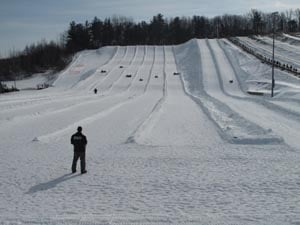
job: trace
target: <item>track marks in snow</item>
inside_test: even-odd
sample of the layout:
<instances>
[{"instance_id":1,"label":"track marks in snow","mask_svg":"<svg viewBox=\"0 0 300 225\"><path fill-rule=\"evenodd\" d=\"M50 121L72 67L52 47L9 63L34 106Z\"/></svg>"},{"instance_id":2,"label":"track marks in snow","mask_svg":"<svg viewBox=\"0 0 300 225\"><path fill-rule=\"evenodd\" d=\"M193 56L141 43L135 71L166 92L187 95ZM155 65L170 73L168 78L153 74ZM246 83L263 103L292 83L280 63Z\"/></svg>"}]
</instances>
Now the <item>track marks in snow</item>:
<instances>
[{"instance_id":1,"label":"track marks in snow","mask_svg":"<svg viewBox=\"0 0 300 225\"><path fill-rule=\"evenodd\" d=\"M195 224L208 223L216 224L220 223L247 224L251 218L253 223L283 224L296 222L299 217L298 197L299 154L282 145L276 146L249 146L228 144L216 135L214 124L207 120L214 108L209 111L202 104L214 103L216 112L223 113L225 103L211 97L200 87L204 85L195 78L201 77L199 53L194 54L197 44L195 40L185 55L176 55L179 68L182 68L182 78L187 79L186 75L195 76L192 80L197 88L195 102L206 110L207 115L203 115L195 103L183 93L180 77L172 75L177 65L170 47L155 47L157 59L151 61L154 51L152 47L147 48L145 61L137 76L148 75L149 85L135 81L128 90L120 95L107 96L107 101L94 94L95 104L88 104L71 113L74 118L70 118L70 113L48 116L35 120L27 121L7 130L0 126L2 137L0 154L2 169L1 185L2 214L1 218L4 223L44 223L52 224L65 223L69 224L118 223L152 223L184 224L190 221ZM76 130L77 122L83 123L84 131L89 139L88 152L88 176L69 175L69 162L72 152L68 137ZM154 118L145 127L150 132L141 136L140 143L152 146L144 146L123 143L136 127L148 119L150 114ZM226 96L226 101L235 102L247 109L243 103L244 99L227 95L221 90L219 78L215 76L216 85L212 83L212 90L218 90L221 97ZM162 97L164 85L167 94L161 107L154 107ZM28 142L29 138L40 135L41 140L50 143ZM185 83L185 87L190 91L191 83ZM208 60L214 68L216 62ZM270 214L280 216L269 219ZM182 57L187 61L182 64ZM82 200L81 205L75 203ZM85 216L79 216L83 211ZM153 78L156 73L159 77Z\"/></svg>"},{"instance_id":2,"label":"track marks in snow","mask_svg":"<svg viewBox=\"0 0 300 225\"><path fill-rule=\"evenodd\" d=\"M97 88L99 92L105 95L108 95L112 87L117 80L123 75L126 68L127 67L131 64L133 59L136 52L136 46L128 46L123 48L127 48L126 49L124 57L119 63L119 65L116 65L113 70L110 71L112 72L109 72L103 81L99 84L94 87Z\"/></svg>"},{"instance_id":3,"label":"track marks in snow","mask_svg":"<svg viewBox=\"0 0 300 225\"><path fill-rule=\"evenodd\" d=\"M135 76L127 90L128 91L137 95L141 93L146 92L146 90L149 84L152 74L152 70L154 65L155 57L155 46L145 46L144 55L142 64L138 69ZM143 80L141 83L141 79Z\"/></svg>"},{"instance_id":4,"label":"track marks in snow","mask_svg":"<svg viewBox=\"0 0 300 225\"><path fill-rule=\"evenodd\" d=\"M154 47L154 62L152 67L150 71L150 75L147 81L148 85L145 87L145 91L148 95L152 95L153 97L158 99L156 103L149 114L143 122L139 124L137 128L133 132L127 139L126 143L141 143L141 139L149 133L156 122L162 106L165 100L166 96L166 85L165 62L165 51L163 47ZM158 76L160 78L155 78L154 76ZM163 90L161 95L160 90Z\"/></svg>"},{"instance_id":5,"label":"track marks in snow","mask_svg":"<svg viewBox=\"0 0 300 225\"><path fill-rule=\"evenodd\" d=\"M109 109L117 107L123 101L129 101L144 94L153 95L152 100L156 102L149 114L128 139L127 142L136 141L140 143L153 143L162 144L164 140L168 140L164 144L170 143L172 137L178 141L178 143L184 144L185 138L174 138L177 134L175 129L184 129L189 125L183 125L179 128L170 129L166 127L179 126L177 121L166 126L168 120L166 111L170 111L171 114L176 111L176 104L171 103L176 100L173 95L182 102L185 102L182 89L178 86L178 82L172 83L177 76L173 76L173 72L176 71L176 64L174 60L174 55L170 51L169 47L131 46L127 48L122 47L106 65L115 70L113 75L110 70L106 78L100 81L100 85L105 83L108 84L105 97L94 100L92 99L85 102L65 104L62 100L61 107L57 106L49 111L45 111L31 112L28 108L28 114L20 117L16 121L30 117L47 117L57 115L63 112L99 103L107 97L116 99L107 107L108 111L101 109L101 112L92 111L87 114L89 119L85 120L79 117L76 117L82 122L87 124L91 121L99 120L109 115L111 111ZM200 46L200 56L203 49L205 53L200 60L202 64L203 85L205 92L202 92L202 99L200 100L198 95L188 92L196 103L204 107L204 110L210 118L214 121L221 131L224 138L234 143L276 143L281 142L279 131L276 136L271 131L276 127L263 126L266 128L262 128L259 121L243 109L245 105L251 109L255 109L258 104L250 98L245 96L236 81L232 86L226 84L226 80L231 79L237 80L235 68L232 66L228 57L217 41L202 41L203 47ZM168 134L165 139L159 137L155 137L154 129L169 129ZM129 71L133 73L135 78L127 80L123 78L122 74ZM69 123L55 131L50 132L48 136L61 130L67 129L76 123ZM178 108L177 112L183 114L180 116L174 115L172 118L177 116L178 121L186 116ZM190 127L190 129L186 129L193 136L193 129L197 130L197 128ZM175 86L182 92L173 92ZM137 80L141 77L145 78L142 83ZM270 114L275 118L279 118L274 112ZM172 90L172 95L168 97L168 91ZM188 117L182 121L190 122ZM118 68L122 64L125 68ZM114 75L114 80L109 76ZM187 107L192 107L190 102ZM281 126L282 130L287 129ZM153 77L158 74L158 78ZM185 86L188 86L185 80ZM233 90L229 89L234 86ZM298 125L294 125L295 129Z\"/></svg>"},{"instance_id":6,"label":"track marks in snow","mask_svg":"<svg viewBox=\"0 0 300 225\"><path fill-rule=\"evenodd\" d=\"M195 44L199 46L200 52L199 58L201 67L199 76L202 76L202 80L204 89L204 92L200 90L195 90L191 93L189 89L186 89L187 93L197 102L202 106L207 114L217 126L220 130L220 135L231 143L254 144L280 143L282 140L268 131L242 117L222 102L224 102L230 98L222 91L222 83L220 82L220 78L216 69L216 65L210 49L206 40L198 40ZM189 77L185 76L183 79L185 87L189 87ZM191 73L195 73L195 71L191 71L187 68L182 71L186 74ZM190 42L191 46L196 42ZM182 69L185 66L179 65ZM180 60L177 61L182 61L182 55Z\"/></svg>"},{"instance_id":7,"label":"track marks in snow","mask_svg":"<svg viewBox=\"0 0 300 225\"><path fill-rule=\"evenodd\" d=\"M65 135L67 135L73 132L76 127L80 126L84 126L92 123L98 120L103 118L121 107L126 104L128 104L131 99L124 101L121 103L116 104L109 108L102 111L101 112L89 117L87 117L69 125L64 128L58 130L49 134L48 134L41 136L40 136L32 140L36 141L36 140L48 143L56 139L60 138Z\"/></svg>"},{"instance_id":8,"label":"track marks in snow","mask_svg":"<svg viewBox=\"0 0 300 225\"><path fill-rule=\"evenodd\" d=\"M146 56L146 46L137 46L136 48L134 57L130 63L130 64L124 71L119 78L115 81L110 89L110 94L113 94L121 92L128 90L128 89L135 79L136 79L138 71L139 71L143 64ZM131 75L131 77L126 77L126 75Z\"/></svg>"},{"instance_id":9,"label":"track marks in snow","mask_svg":"<svg viewBox=\"0 0 300 225\"><path fill-rule=\"evenodd\" d=\"M219 45L218 41L214 39L212 40L208 40L209 47L211 51L210 50L213 60L214 58L214 65L216 69L216 71L219 77L220 86L223 91L233 96L244 97L245 97L245 95L241 90L238 79L233 68L232 67L225 54Z\"/></svg>"},{"instance_id":10,"label":"track marks in snow","mask_svg":"<svg viewBox=\"0 0 300 225\"><path fill-rule=\"evenodd\" d=\"M82 91L86 91L87 87L95 82L100 82L104 75L99 76L101 70L97 69L92 69L96 71L90 76L86 79L76 81L77 77L71 76L68 72L73 66L73 64L78 64L80 65L87 61L84 56L89 57L89 51L85 52L80 55L74 61L59 77L55 83L58 87L58 90L56 87L43 90L39 91L38 94L29 94L25 93L22 97L10 95L10 100L6 101L8 96L4 96L0 101L0 107L6 111L13 110L20 110L18 109L30 110L27 108L32 108L32 109L36 106L38 109L42 104L46 104L45 105L57 102L59 104L63 101L68 99L69 100L75 97L79 100L83 100L88 96L83 96ZM108 56L99 61L94 64L103 64L98 68L109 68L117 62L118 62L117 58L120 57L120 52L118 46L115 51L112 51L113 47L105 47L109 50L97 50L101 55L101 51L105 56L105 53L112 56L109 58ZM72 89L62 92L60 87L64 84L66 78L73 86ZM95 51L90 51L90 54L92 54ZM92 67L96 65L92 65ZM114 54L111 53L114 52ZM95 61L95 59L92 60Z\"/></svg>"},{"instance_id":11,"label":"track marks in snow","mask_svg":"<svg viewBox=\"0 0 300 225\"><path fill-rule=\"evenodd\" d=\"M293 45L279 40L275 40L275 51L285 52L283 53L286 55L292 54L296 57L299 58L300 56L300 46L296 45ZM256 37L261 42L268 45L268 46L272 46L273 44L273 40L271 37L265 36L266 37L260 36L256 36Z\"/></svg>"},{"instance_id":12,"label":"track marks in snow","mask_svg":"<svg viewBox=\"0 0 300 225\"><path fill-rule=\"evenodd\" d=\"M58 116L62 113L71 113L82 108L89 107L95 104L100 104L108 98L106 97L99 98L96 96L80 96L70 99L60 99L60 101L50 102L32 106L25 109L12 111L6 113L4 112L0 112L0 124L5 124L9 126L14 126L19 124L17 123L26 120L34 120L43 117L54 115Z\"/></svg>"},{"instance_id":13,"label":"track marks in snow","mask_svg":"<svg viewBox=\"0 0 300 225\"><path fill-rule=\"evenodd\" d=\"M113 74L120 72L124 71L119 69L122 69L118 67L120 66L120 65L127 55L128 47L121 47L119 46L116 54L113 58L111 62L107 65L102 68L101 67L100 73L102 69L107 71L104 78L99 80L100 79L97 79L87 87L87 89L92 90L95 88L98 88L100 92L102 89L104 92L106 83L110 83L111 77L115 78L114 77L115 75Z\"/></svg>"},{"instance_id":14,"label":"track marks in snow","mask_svg":"<svg viewBox=\"0 0 300 225\"><path fill-rule=\"evenodd\" d=\"M70 91L62 92L57 92L53 89L51 88L43 90L36 92L38 91L31 91L28 93L24 92L23 97L19 98L20 97L15 97L15 95L9 94L5 96L1 96L3 101L0 104L1 111L18 110L25 109L28 107L30 107L50 102L61 101L62 98L74 98L74 96L79 96L78 94L69 92Z\"/></svg>"},{"instance_id":15,"label":"track marks in snow","mask_svg":"<svg viewBox=\"0 0 300 225\"><path fill-rule=\"evenodd\" d=\"M243 119L239 116L238 116L241 120L237 122L236 117L230 124L237 124L239 128L243 128L250 136L254 137L253 142L265 143L264 139L261 141L261 138L265 137L269 140L274 140L276 144L280 140L282 136L287 143L293 147L299 148L299 143L295 143L295 136L294 132L299 128L299 124L296 122L288 119L282 114L277 112L272 109L267 108L260 103L251 98L244 98L233 96L220 95L221 91L217 96L215 92L211 92L210 95L221 101L225 103L233 113L228 115L243 115ZM200 47L201 60L207 60ZM207 76L208 72L203 72L203 76ZM267 101L265 106L271 107L269 103ZM265 135L258 135L262 132ZM247 125L247 124L251 125L249 128ZM256 130L255 127L260 128L261 128ZM248 129L252 127L255 129L250 129ZM255 141L256 137L257 135L257 141ZM205 67L202 68L205 70ZM205 45L201 45L205 47ZM271 133L268 131L272 131ZM291 129L287 128L290 127ZM256 124L260 126L255 125Z\"/></svg>"},{"instance_id":16,"label":"track marks in snow","mask_svg":"<svg viewBox=\"0 0 300 225\"><path fill-rule=\"evenodd\" d=\"M299 101L296 100L298 99L284 98L277 98L270 100L266 98L257 98L252 96L246 95L245 97L241 97L230 95L230 96L235 98L238 99L256 103L269 109L284 116L294 117L297 121L300 115L300 111L295 109L299 108ZM229 44L229 46L232 46L232 44L225 40L221 40L223 41L222 46L224 52L232 66L238 79L238 75L241 74L245 74L246 72L242 69L240 64L239 63L236 55L232 53L229 49L224 46L223 43ZM290 83L276 80L276 86L280 85L284 86L291 87L291 86L296 89L298 88L297 84L293 85ZM258 59L256 63L261 63Z\"/></svg>"},{"instance_id":17,"label":"track marks in snow","mask_svg":"<svg viewBox=\"0 0 300 225\"><path fill-rule=\"evenodd\" d=\"M164 84L163 95L154 107L147 118L128 139L127 142L133 142L144 145L157 146L190 146L199 147L207 144L216 143L218 135L215 130L197 105L184 93L181 81L178 75L173 75L177 70L173 49L170 45L164 48L164 66L163 70L164 76ZM205 141L203 138L203 130L206 130L206 136Z\"/></svg>"},{"instance_id":18,"label":"track marks in snow","mask_svg":"<svg viewBox=\"0 0 300 225\"><path fill-rule=\"evenodd\" d=\"M65 99L64 95L51 101L24 108L22 111L18 110L11 111L6 113L2 113L3 122L15 122L20 121L23 119L33 119L37 117L45 116L49 116L52 114L56 114L59 116L60 113L75 110L80 110L80 108L93 106L91 105L96 104L101 104L106 98L110 96L110 100L112 95L100 96L102 95L85 95L81 96L77 94L74 96L69 96ZM139 57L141 56L142 59L148 61L148 68L144 68L143 66L138 66L142 63L134 60L130 64L135 64L143 75L146 81L144 82L138 82L141 83L141 87L139 91L135 88L131 88L128 92L123 89L119 90L117 95L114 97L119 98L119 101L123 101L125 94L128 98L132 98L137 96L143 94L150 78L150 71L153 66L153 56L149 50L150 54L146 56L146 52L142 50L147 47L145 45L140 52L138 56ZM115 64L112 60L109 64ZM120 54L117 58L121 58ZM119 66L118 64L114 66ZM13 125L14 123L10 123Z\"/></svg>"},{"instance_id":19,"label":"track marks in snow","mask_svg":"<svg viewBox=\"0 0 300 225\"><path fill-rule=\"evenodd\" d=\"M245 45L251 48L252 49L254 49L258 52L267 57L272 58L272 46L270 45L262 44L257 41L251 39L247 37L239 37L238 39ZM291 55L291 52L288 51L286 52L281 50L278 48L276 48L275 51L275 60L278 60L282 62L282 63L286 63L290 65L292 63L298 67L299 69L300 65L299 58L299 54L296 53L296 54ZM288 55L287 52L290 53Z\"/></svg>"},{"instance_id":20,"label":"track marks in snow","mask_svg":"<svg viewBox=\"0 0 300 225\"><path fill-rule=\"evenodd\" d=\"M162 78L156 80L155 81L153 76L154 72L152 71L156 71L157 65L159 60L157 59L159 58L157 54L158 50L156 49L160 47L154 46L147 46L145 54L146 54L141 67L139 68L135 77L128 88L127 91L133 94L133 96L139 95L139 94L143 93L147 93L148 88L149 89L151 90L155 83L155 82L162 83ZM142 81L139 80L142 79Z\"/></svg>"},{"instance_id":21,"label":"track marks in snow","mask_svg":"<svg viewBox=\"0 0 300 225\"><path fill-rule=\"evenodd\" d=\"M74 87L79 83L87 79L92 76L96 72L97 68L101 66L106 64L112 58L116 51L116 47L106 47L96 50L88 50L78 53L78 55L74 57L73 61L67 69L60 74L58 78L54 83L55 87L61 90L68 90Z\"/></svg>"},{"instance_id":22,"label":"track marks in snow","mask_svg":"<svg viewBox=\"0 0 300 225\"><path fill-rule=\"evenodd\" d=\"M78 91L82 91L91 90L93 85L101 82L106 77L108 72L115 66L117 66L115 64L119 62L118 59L120 60L120 51L122 56L124 55L120 49L120 46L117 46L116 49L115 53L112 56L106 63L96 68L94 73L86 79L82 80L72 87L76 90ZM107 72L103 73L101 72L105 70Z\"/></svg>"},{"instance_id":23,"label":"track marks in snow","mask_svg":"<svg viewBox=\"0 0 300 225\"><path fill-rule=\"evenodd\" d=\"M99 103L103 104L103 101L112 103L106 106L106 108L101 110L101 112L94 114L90 116L87 116L83 119L78 120L75 122L64 126L64 127L57 130L41 136L36 138L36 140L39 140L44 142L48 142L54 139L60 138L62 136L69 133L70 132L80 124L82 124L86 125L90 124L109 116L112 113L116 111L122 107L126 107L126 105L130 105L129 103L133 102L137 99L141 97L145 94L145 91L143 92L136 93L134 89L130 91L120 92L120 95L116 95L104 97L103 98L98 100L94 100L89 103L82 103L83 105L81 106L87 107L88 104L92 105L93 104L99 104ZM153 67L153 63L151 55L149 60L151 67ZM148 83L144 84L148 86Z\"/></svg>"}]
</instances>

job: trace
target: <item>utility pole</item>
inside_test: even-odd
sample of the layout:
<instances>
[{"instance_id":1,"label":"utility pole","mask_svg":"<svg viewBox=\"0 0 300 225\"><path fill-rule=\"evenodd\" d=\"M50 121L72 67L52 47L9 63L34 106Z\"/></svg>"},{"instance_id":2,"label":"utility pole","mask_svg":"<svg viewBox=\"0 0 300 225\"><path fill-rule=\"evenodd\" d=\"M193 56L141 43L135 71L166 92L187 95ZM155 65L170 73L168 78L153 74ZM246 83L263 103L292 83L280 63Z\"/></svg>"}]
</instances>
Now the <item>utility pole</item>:
<instances>
[{"instance_id":1,"label":"utility pole","mask_svg":"<svg viewBox=\"0 0 300 225\"><path fill-rule=\"evenodd\" d=\"M217 39L221 38L220 37L220 20L218 17L216 27Z\"/></svg>"},{"instance_id":2,"label":"utility pole","mask_svg":"<svg viewBox=\"0 0 300 225\"><path fill-rule=\"evenodd\" d=\"M274 77L274 67L275 61L274 57L275 47L275 19L278 14L278 12L274 12L270 15L272 15L273 23L273 44L272 59L272 82L271 87L272 85L271 90L271 97L275 96L274 95L275 80Z\"/></svg>"}]
</instances>

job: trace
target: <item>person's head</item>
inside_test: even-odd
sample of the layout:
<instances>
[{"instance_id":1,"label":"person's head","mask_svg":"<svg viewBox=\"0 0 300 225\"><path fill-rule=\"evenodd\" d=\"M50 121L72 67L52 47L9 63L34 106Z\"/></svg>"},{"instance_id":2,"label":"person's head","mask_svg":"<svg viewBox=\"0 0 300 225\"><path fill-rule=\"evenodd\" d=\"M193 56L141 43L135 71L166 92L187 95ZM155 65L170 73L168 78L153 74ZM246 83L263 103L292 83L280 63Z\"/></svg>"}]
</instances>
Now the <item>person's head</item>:
<instances>
[{"instance_id":1,"label":"person's head","mask_svg":"<svg viewBox=\"0 0 300 225\"><path fill-rule=\"evenodd\" d=\"M77 130L78 132L82 132L82 127L80 126L78 126Z\"/></svg>"}]
</instances>

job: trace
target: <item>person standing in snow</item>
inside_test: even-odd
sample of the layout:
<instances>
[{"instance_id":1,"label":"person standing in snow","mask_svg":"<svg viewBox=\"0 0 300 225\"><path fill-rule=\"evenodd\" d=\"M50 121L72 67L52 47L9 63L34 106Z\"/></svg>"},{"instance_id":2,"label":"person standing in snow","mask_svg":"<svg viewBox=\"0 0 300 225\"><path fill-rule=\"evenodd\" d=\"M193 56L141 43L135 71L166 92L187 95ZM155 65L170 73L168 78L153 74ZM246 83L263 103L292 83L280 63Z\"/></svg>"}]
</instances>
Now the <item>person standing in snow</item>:
<instances>
[{"instance_id":1,"label":"person standing in snow","mask_svg":"<svg viewBox=\"0 0 300 225\"><path fill-rule=\"evenodd\" d=\"M87 172L85 166L86 168L85 156L87 141L87 140L86 136L82 134L82 128L80 125L77 129L77 132L71 136L71 143L74 147L74 153L72 167L72 173L75 173L76 171L76 167L78 159L80 158L81 166L81 173L83 174Z\"/></svg>"},{"instance_id":2,"label":"person standing in snow","mask_svg":"<svg viewBox=\"0 0 300 225\"><path fill-rule=\"evenodd\" d=\"M95 94L97 94L97 88L95 88L94 91Z\"/></svg>"}]
</instances>

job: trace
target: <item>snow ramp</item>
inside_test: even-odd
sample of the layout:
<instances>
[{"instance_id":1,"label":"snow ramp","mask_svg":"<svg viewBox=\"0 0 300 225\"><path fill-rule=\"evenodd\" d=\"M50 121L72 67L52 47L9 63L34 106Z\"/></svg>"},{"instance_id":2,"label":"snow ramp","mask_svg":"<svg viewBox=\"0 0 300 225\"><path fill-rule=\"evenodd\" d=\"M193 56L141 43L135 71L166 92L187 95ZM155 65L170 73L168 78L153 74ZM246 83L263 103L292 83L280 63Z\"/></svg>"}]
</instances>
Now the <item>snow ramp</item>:
<instances>
[{"instance_id":1,"label":"snow ramp","mask_svg":"<svg viewBox=\"0 0 300 225\"><path fill-rule=\"evenodd\" d=\"M243 144L276 144L281 143L283 139L274 134L271 130L266 129L246 119L228 106L226 102L230 97L225 93L221 77L216 68L219 64L215 62L215 58L220 56L213 56L212 50L206 40L198 40L194 39L184 44L177 46L175 49L175 55L179 71L182 73L182 82L183 82L186 94L190 96L204 111L213 123L218 127L220 135L225 139L232 143ZM218 54L218 52L214 52L214 54ZM225 67L229 66L227 63Z\"/></svg>"},{"instance_id":2,"label":"snow ramp","mask_svg":"<svg viewBox=\"0 0 300 225\"><path fill-rule=\"evenodd\" d=\"M60 73L58 78L53 85L58 88L67 90L74 86L81 81L85 80L92 75L97 72L97 69L105 64L113 57L116 52L118 47L110 46L105 47L95 50L88 50L80 52L74 56L73 60L69 66L61 73Z\"/></svg>"}]
</instances>

